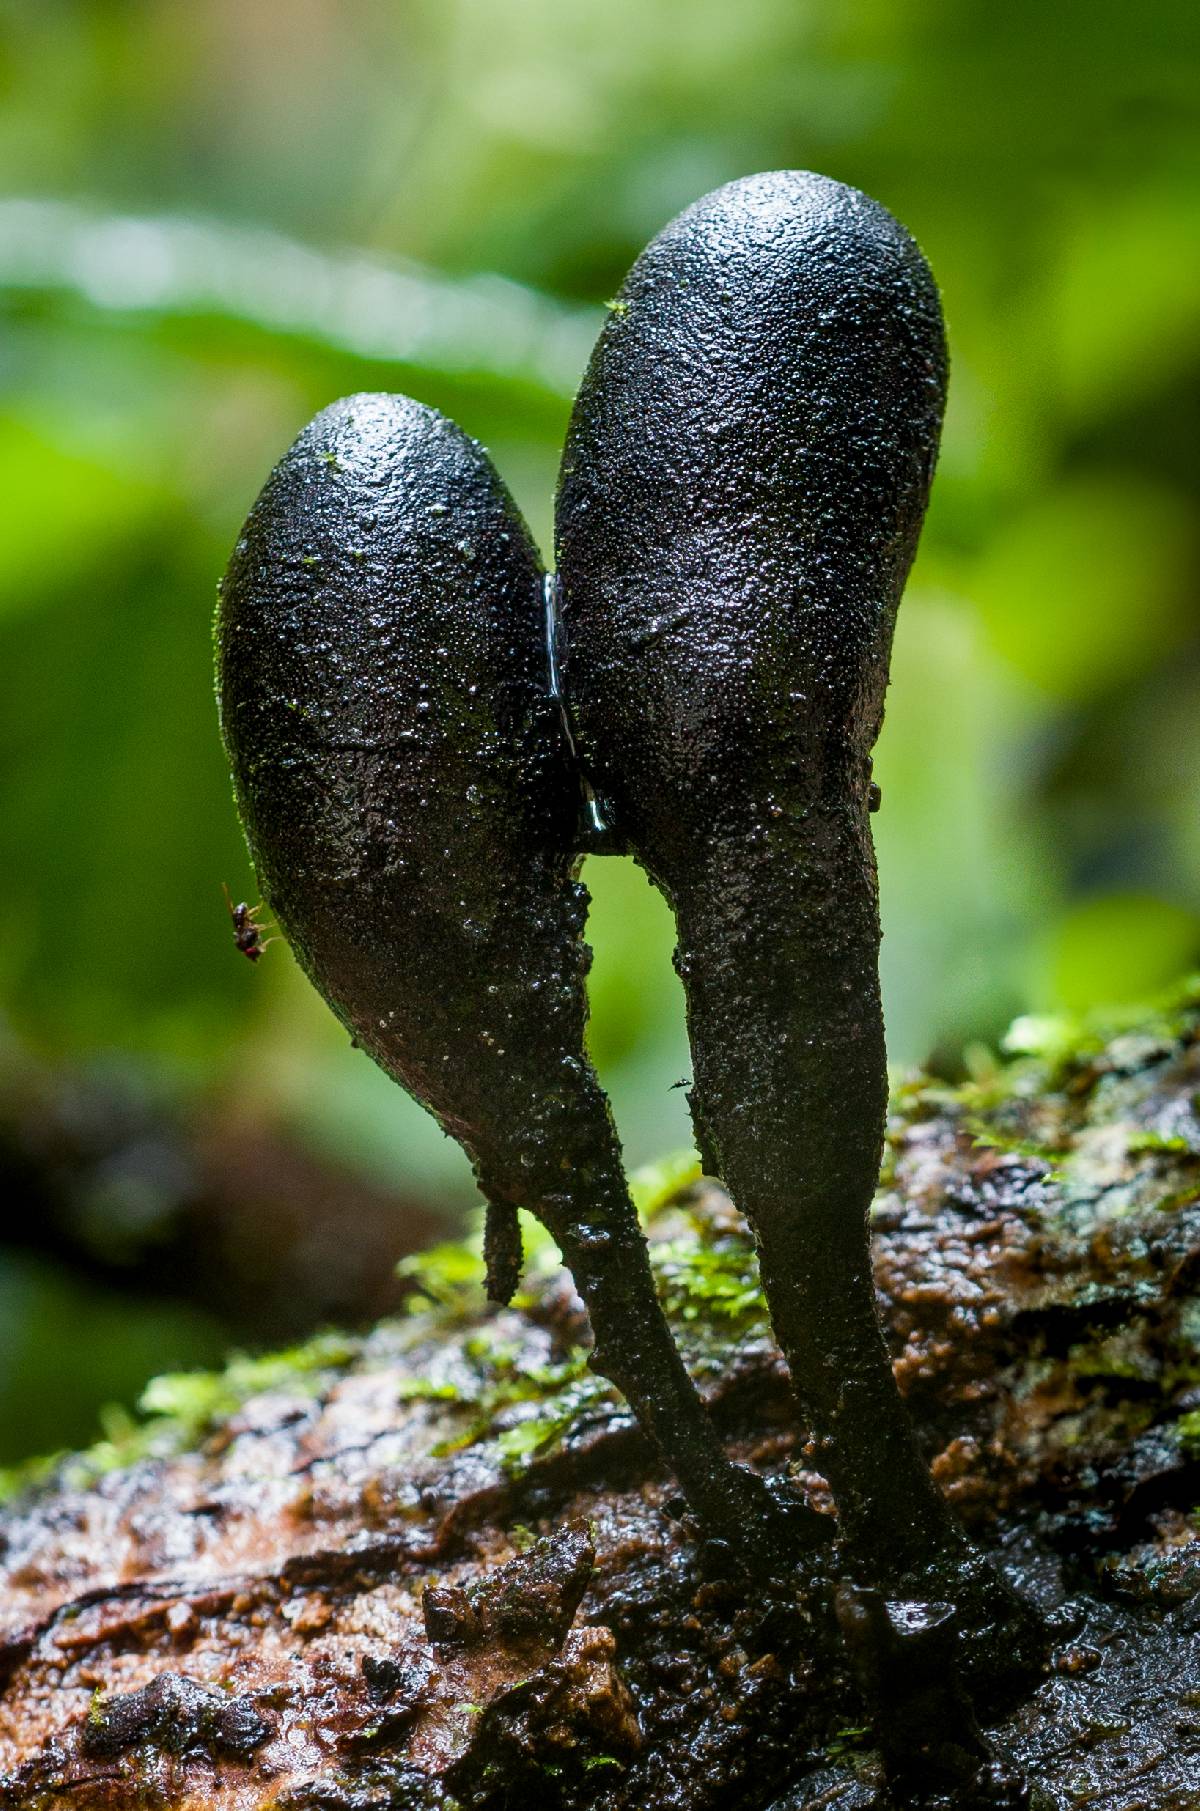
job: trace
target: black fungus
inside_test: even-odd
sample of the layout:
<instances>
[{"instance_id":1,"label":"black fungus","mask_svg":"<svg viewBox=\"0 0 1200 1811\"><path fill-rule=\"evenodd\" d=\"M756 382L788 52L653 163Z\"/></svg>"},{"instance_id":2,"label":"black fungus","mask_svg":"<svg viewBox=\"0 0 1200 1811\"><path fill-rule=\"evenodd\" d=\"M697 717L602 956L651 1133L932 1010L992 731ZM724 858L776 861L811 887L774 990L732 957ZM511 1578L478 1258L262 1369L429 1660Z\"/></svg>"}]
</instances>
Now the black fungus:
<instances>
[{"instance_id":1,"label":"black fungus","mask_svg":"<svg viewBox=\"0 0 1200 1811\"><path fill-rule=\"evenodd\" d=\"M565 700L579 757L606 821L662 889L675 913L694 1064L693 1119L707 1170L723 1178L755 1231L769 1308L857 1569L895 1595L973 1597L975 1620L1025 1626L1004 1588L970 1559L916 1448L880 1335L866 1220L879 1173L888 1087L878 969L880 930L872 832L872 751L881 723L894 621L926 507L943 412L948 361L937 289L918 247L886 210L860 193L818 175L780 171L733 182L686 209L639 256L610 312L575 405L562 465L557 522Z\"/></svg>"},{"instance_id":2,"label":"black fungus","mask_svg":"<svg viewBox=\"0 0 1200 1811\"><path fill-rule=\"evenodd\" d=\"M556 1238L591 1315L594 1367L618 1385L654 1437L706 1526L743 1533L746 1549L776 1516L757 1481L728 1462L681 1362L660 1309L606 1099L584 1052L587 894L577 878L580 783L549 676L544 575L528 531L482 448L437 412L397 395L355 395L324 410L300 435L255 502L222 587L217 623L218 695L238 803L262 891L304 969L359 1044L465 1147L488 1205L488 1292L506 1301L519 1277L518 1206L536 1213Z\"/></svg>"}]
</instances>

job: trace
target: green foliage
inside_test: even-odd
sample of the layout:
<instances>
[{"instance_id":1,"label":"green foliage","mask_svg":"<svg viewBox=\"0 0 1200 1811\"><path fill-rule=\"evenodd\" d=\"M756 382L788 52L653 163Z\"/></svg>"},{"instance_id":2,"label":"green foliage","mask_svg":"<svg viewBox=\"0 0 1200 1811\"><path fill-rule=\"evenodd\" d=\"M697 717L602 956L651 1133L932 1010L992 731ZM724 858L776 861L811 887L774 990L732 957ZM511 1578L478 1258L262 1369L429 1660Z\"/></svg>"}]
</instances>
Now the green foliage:
<instances>
[{"instance_id":1,"label":"green foliage","mask_svg":"<svg viewBox=\"0 0 1200 1811\"><path fill-rule=\"evenodd\" d=\"M470 1231L465 1239L447 1241L404 1258L396 1266L397 1277L411 1286L410 1310L419 1313L432 1303L464 1319L477 1314L482 1300L483 1274L481 1256L484 1214L478 1209L470 1218ZM650 1222L701 1177L700 1163L693 1151L675 1152L632 1172L629 1179L632 1197L643 1220ZM520 1217L526 1279L545 1276L559 1265L559 1257L553 1240L540 1223L525 1214ZM521 1307L524 1297L519 1293L515 1302Z\"/></svg>"},{"instance_id":2,"label":"green foliage","mask_svg":"<svg viewBox=\"0 0 1200 1811\"><path fill-rule=\"evenodd\" d=\"M1033 1140L1008 1135L973 1114L964 1121L964 1130L970 1134L976 1147L1029 1158L1046 1166L1047 1179L1060 1180L1060 1173L1056 1166L1061 1153L1050 1150Z\"/></svg>"},{"instance_id":3,"label":"green foliage","mask_svg":"<svg viewBox=\"0 0 1200 1811\"><path fill-rule=\"evenodd\" d=\"M93 1438L98 1410L104 1403L134 1401L148 1376L167 1365L217 1364L228 1346L228 1337L216 1319L193 1310L138 1298L115 1288L101 1288L28 1254L0 1252L0 1409L0 1472L4 1461L51 1446L78 1446ZM47 1402L55 1404L53 1420L47 1420Z\"/></svg>"},{"instance_id":4,"label":"green foliage","mask_svg":"<svg viewBox=\"0 0 1200 1811\"><path fill-rule=\"evenodd\" d=\"M494 1438L504 1468L514 1475L555 1449L565 1434L592 1410L614 1401L611 1385L588 1371L586 1351L578 1347L560 1364L537 1366L517 1362L517 1353L501 1341L480 1337L467 1344L476 1371L470 1388L438 1378L410 1380L403 1389L405 1399L459 1404L465 1414L462 1429L435 1449L441 1454ZM716 1322L732 1322L737 1335L766 1320L753 1256L742 1239L732 1238L707 1246L697 1243L694 1229L676 1239L657 1237L651 1243L652 1262L664 1305L684 1322L702 1320L707 1345ZM480 1228L465 1240L449 1242L401 1261L397 1273L414 1285L409 1312L422 1313L432 1304L455 1322L469 1323L482 1308ZM700 1165L692 1152L678 1152L633 1173L630 1188L644 1222L653 1224L680 1201L700 1178ZM529 1286L558 1267L554 1243L537 1223L523 1215L526 1287L516 1298L518 1308L529 1299Z\"/></svg>"},{"instance_id":5,"label":"green foliage","mask_svg":"<svg viewBox=\"0 0 1200 1811\"><path fill-rule=\"evenodd\" d=\"M474 32L471 0L421 17L366 0L345 20L320 7L319 54L237 15L167 15L143 0L104 15L70 0L13 24L1 141L10 182L39 199L0 203L0 290L9 348L0 369L0 469L9 506L0 556L0 707L12 726L0 851L11 884L0 912L0 989L24 1032L67 1053L116 1040L218 1086L251 1049L266 1108L311 1119L309 1134L370 1165L469 1197L463 1168L416 1116L369 1082L277 948L258 974L229 958L218 883L250 892L208 702L207 599L244 511L272 461L313 408L355 385L404 386L454 412L486 441L543 532L566 405L602 312L633 252L674 209L729 175L788 162L826 170L878 193L920 236L944 285L954 358L951 419L925 552L904 613L880 769L889 1025L901 1061L964 1035L995 1035L1020 1008L1146 991L1200 951L1200 787L1186 731L1195 716L1194 487L1195 185L1182 179L1194 110L1195 14L1179 0L1136 27L1117 3L941 16L912 0L884 10L623 0L570 8L507 0ZM667 1085L686 1070L666 915L620 863L591 862L598 939L594 1036L636 1158L686 1133L685 1104ZM381 179L385 166L404 144L404 183Z\"/></svg>"},{"instance_id":6,"label":"green foliage","mask_svg":"<svg viewBox=\"0 0 1200 1811\"><path fill-rule=\"evenodd\" d=\"M651 1221L701 1178L701 1165L695 1154L689 1150L672 1153L635 1171L630 1178L630 1192L643 1220Z\"/></svg>"},{"instance_id":7,"label":"green foliage","mask_svg":"<svg viewBox=\"0 0 1200 1811\"><path fill-rule=\"evenodd\" d=\"M397 1266L397 1275L412 1286L411 1307L417 1313L431 1303L465 1314L475 1311L482 1292L481 1237L473 1239L448 1241L402 1259ZM481 1234L481 1215L475 1215L476 1230Z\"/></svg>"},{"instance_id":8,"label":"green foliage","mask_svg":"<svg viewBox=\"0 0 1200 1811\"><path fill-rule=\"evenodd\" d=\"M341 1333L320 1334L299 1346L260 1357L234 1355L220 1372L163 1374L153 1379L144 1392L139 1406L151 1425L156 1418L171 1425L188 1441L200 1438L216 1422L229 1418L246 1399L276 1389L315 1391L320 1385L322 1373L347 1366L354 1356L358 1346Z\"/></svg>"}]
</instances>

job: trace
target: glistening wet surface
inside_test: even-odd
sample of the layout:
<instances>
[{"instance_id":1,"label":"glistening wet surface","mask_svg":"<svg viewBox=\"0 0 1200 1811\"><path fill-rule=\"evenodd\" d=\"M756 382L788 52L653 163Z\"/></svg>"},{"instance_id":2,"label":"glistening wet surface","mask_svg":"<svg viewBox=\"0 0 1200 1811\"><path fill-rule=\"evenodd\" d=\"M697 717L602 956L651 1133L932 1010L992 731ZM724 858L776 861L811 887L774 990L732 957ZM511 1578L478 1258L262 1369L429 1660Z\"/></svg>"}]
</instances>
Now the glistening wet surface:
<instances>
[{"instance_id":1,"label":"glistening wet surface","mask_svg":"<svg viewBox=\"0 0 1200 1811\"><path fill-rule=\"evenodd\" d=\"M462 1283L463 1253L427 1258L417 1272L433 1302L361 1340L334 1340L159 1388L157 1416L125 1443L63 1464L2 1518L0 1803L15 1807L344 1808L543 1805L623 1811L811 1811L888 1805L881 1766L828 1609L837 1550L825 1545L785 1588L745 1589L722 1554L702 1546L615 1393L585 1368L581 1308L562 1274L539 1262L514 1309L488 1312ZM1185 1811L1200 1801L1200 999L1197 995L1104 1037L1060 1025L1025 1028L1039 1054L962 1088L913 1081L895 1092L884 1181L874 1209L876 1277L898 1372L938 1480L976 1538L1051 1615L1057 1641L1048 1678L990 1733L1044 1811ZM828 1509L766 1325L748 1238L721 1190L664 1173L649 1206L658 1286L731 1451L766 1474L788 1474L816 1514Z\"/></svg>"}]
</instances>

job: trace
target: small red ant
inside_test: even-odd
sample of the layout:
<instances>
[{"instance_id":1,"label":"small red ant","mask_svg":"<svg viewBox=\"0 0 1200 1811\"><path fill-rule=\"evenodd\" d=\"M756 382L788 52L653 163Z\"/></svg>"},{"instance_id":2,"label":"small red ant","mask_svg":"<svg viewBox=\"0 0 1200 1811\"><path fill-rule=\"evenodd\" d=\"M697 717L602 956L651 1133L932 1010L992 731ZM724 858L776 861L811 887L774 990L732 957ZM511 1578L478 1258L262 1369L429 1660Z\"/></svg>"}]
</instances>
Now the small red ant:
<instances>
[{"instance_id":1,"label":"small red ant","mask_svg":"<svg viewBox=\"0 0 1200 1811\"><path fill-rule=\"evenodd\" d=\"M262 910L261 904L252 908L244 902L234 905L226 883L222 883L223 891L233 928L233 935L236 948L252 962L257 962L266 947L278 938L263 938L262 929L256 921L258 912Z\"/></svg>"}]
</instances>

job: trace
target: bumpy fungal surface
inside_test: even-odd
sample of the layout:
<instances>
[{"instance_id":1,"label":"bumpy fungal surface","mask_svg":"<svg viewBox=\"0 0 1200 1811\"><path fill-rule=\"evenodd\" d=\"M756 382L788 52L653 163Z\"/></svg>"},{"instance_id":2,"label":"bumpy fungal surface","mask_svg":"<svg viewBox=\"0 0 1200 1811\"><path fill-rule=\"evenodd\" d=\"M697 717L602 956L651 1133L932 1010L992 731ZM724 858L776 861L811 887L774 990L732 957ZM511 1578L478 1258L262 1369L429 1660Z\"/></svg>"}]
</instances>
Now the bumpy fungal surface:
<instances>
[{"instance_id":1,"label":"bumpy fungal surface","mask_svg":"<svg viewBox=\"0 0 1200 1811\"><path fill-rule=\"evenodd\" d=\"M736 181L685 210L641 254L612 307L575 405L564 457L557 514L567 693L582 759L607 812L665 884L679 892L697 857L731 835L743 842L751 808L764 836L811 799L866 805L868 757L880 726L894 618L923 520L944 408L948 364L935 282L913 240L880 205L834 181L803 172L777 172Z\"/></svg>"},{"instance_id":2,"label":"bumpy fungal surface","mask_svg":"<svg viewBox=\"0 0 1200 1811\"><path fill-rule=\"evenodd\" d=\"M218 693L238 800L262 890L305 970L359 1043L464 1145L492 1211L487 1248L491 1294L507 1300L519 1272L518 1204L535 1212L554 1233L588 1306L596 1339L595 1365L624 1390L674 1465L695 1507L715 1529L745 1528L755 1483L729 1465L690 1385L659 1308L606 1101L584 1053L586 893L575 877L579 784L548 678L542 570L530 536L483 450L438 413L400 396L360 395L332 405L301 434L257 500L227 573L218 618Z\"/></svg>"},{"instance_id":3,"label":"bumpy fungal surface","mask_svg":"<svg viewBox=\"0 0 1200 1811\"><path fill-rule=\"evenodd\" d=\"M917 542L936 455L948 371L938 293L919 249L882 206L822 176L784 171L733 182L684 211L641 254L615 302L578 396L564 457L557 513L567 698L580 756L606 816L675 909L694 1060L693 1114L707 1169L723 1178L755 1230L773 1320L860 1567L895 1589L898 1578L940 1576L949 1596L962 1589L962 1552L903 1416L881 1343L871 1282L866 1216L880 1167L886 1095L876 875L870 827L872 746L879 731L896 608Z\"/></svg>"},{"instance_id":4,"label":"bumpy fungal surface","mask_svg":"<svg viewBox=\"0 0 1200 1811\"><path fill-rule=\"evenodd\" d=\"M576 794L556 713L545 694L540 562L523 523L482 450L445 418L402 397L353 396L322 412L301 435L256 502L224 582L219 621L219 693L239 804L262 890L302 964L361 1046L428 1106L478 1160L486 1160L502 1102L512 1110L497 1192L512 1192L543 1157L543 1117L561 1105L581 1039L584 895L570 880ZM568 1064L555 1090L554 1057Z\"/></svg>"}]
</instances>

